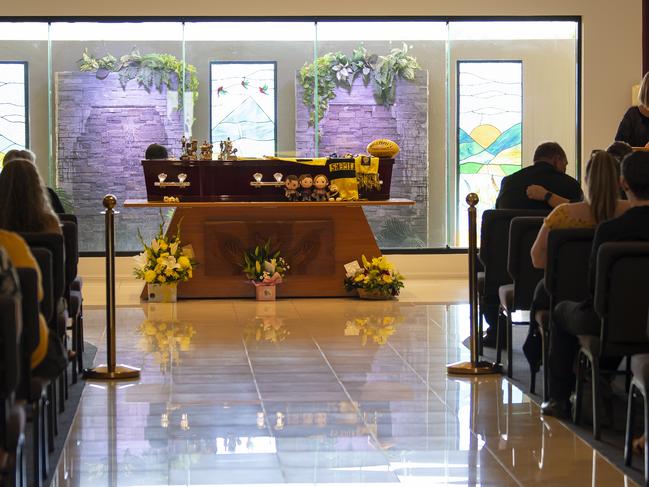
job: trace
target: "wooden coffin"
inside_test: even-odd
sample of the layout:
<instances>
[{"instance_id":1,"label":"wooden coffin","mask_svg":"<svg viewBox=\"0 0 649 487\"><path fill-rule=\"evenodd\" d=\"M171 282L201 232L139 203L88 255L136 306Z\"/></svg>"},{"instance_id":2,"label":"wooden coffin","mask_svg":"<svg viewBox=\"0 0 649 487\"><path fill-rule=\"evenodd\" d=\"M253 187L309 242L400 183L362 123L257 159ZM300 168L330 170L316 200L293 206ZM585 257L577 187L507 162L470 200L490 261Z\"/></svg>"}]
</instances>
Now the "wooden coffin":
<instances>
[{"instance_id":1,"label":"wooden coffin","mask_svg":"<svg viewBox=\"0 0 649 487\"><path fill-rule=\"evenodd\" d=\"M281 161L254 159L243 159L235 161L220 161L142 160L148 201L163 201L165 197L176 197L183 201L285 201L285 191L283 183L275 186L263 184L276 182L275 174L282 174L281 181L291 174L298 176L304 173L317 174L324 171L323 167ZM359 191L359 198L371 200L388 200L390 196L390 188L394 159L383 158L379 163L379 179L382 183L380 189ZM261 174L261 185L256 185L255 174ZM348 159L330 159L331 162L350 160ZM159 175L166 175L163 180ZM180 174L186 175L179 179Z\"/></svg>"}]
</instances>

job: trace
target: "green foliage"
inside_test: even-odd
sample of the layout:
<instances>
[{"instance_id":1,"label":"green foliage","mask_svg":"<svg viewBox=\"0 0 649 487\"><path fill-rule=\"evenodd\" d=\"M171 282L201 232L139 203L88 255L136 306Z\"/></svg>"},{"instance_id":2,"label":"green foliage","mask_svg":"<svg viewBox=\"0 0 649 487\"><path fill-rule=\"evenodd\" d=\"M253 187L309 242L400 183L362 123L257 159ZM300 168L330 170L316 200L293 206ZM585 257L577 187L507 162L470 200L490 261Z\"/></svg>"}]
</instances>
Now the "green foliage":
<instances>
[{"instance_id":1,"label":"green foliage","mask_svg":"<svg viewBox=\"0 0 649 487\"><path fill-rule=\"evenodd\" d=\"M419 248L424 247L425 243L418 237L410 224L399 218L391 217L386 219L377 235L377 241L382 248L396 248L411 247Z\"/></svg>"},{"instance_id":2,"label":"green foliage","mask_svg":"<svg viewBox=\"0 0 649 487\"><path fill-rule=\"evenodd\" d=\"M241 266L246 277L254 281L265 282L272 279L277 274L280 279L276 282L281 282L281 278L283 278L290 267L281 255L279 250L272 251L270 239L262 246L257 245L254 250L245 251L243 257L243 262Z\"/></svg>"},{"instance_id":3,"label":"green foliage","mask_svg":"<svg viewBox=\"0 0 649 487\"><path fill-rule=\"evenodd\" d=\"M73 201L69 194L64 190L60 187L56 187L54 190L62 204L66 213L74 213L74 208Z\"/></svg>"},{"instance_id":4,"label":"green foliage","mask_svg":"<svg viewBox=\"0 0 649 487\"><path fill-rule=\"evenodd\" d=\"M400 293L400 289L404 287L404 278L384 256L368 260L363 254L362 259L362 267L357 270L355 274L346 276L344 282L345 287L347 291L351 291L355 289L363 289L367 291L380 293L386 295L396 296Z\"/></svg>"},{"instance_id":5,"label":"green foliage","mask_svg":"<svg viewBox=\"0 0 649 487\"><path fill-rule=\"evenodd\" d=\"M299 81L303 89L303 103L311 108L309 122L309 126L315 126L315 114L314 101L316 84L318 93L317 100L319 118L322 119L328 107L330 101L336 97L335 91L339 86L349 90L357 76L362 76L365 86L373 81L375 97L379 103L388 106L394 103L396 86L395 82L397 78L409 80L414 80L416 70L421 69L414 57L408 55L408 47L405 43L401 49L393 49L387 56L370 55L365 48L361 46L355 49L350 57L341 52L327 53L316 59L314 63L304 65L299 72Z\"/></svg>"},{"instance_id":6,"label":"green foliage","mask_svg":"<svg viewBox=\"0 0 649 487\"><path fill-rule=\"evenodd\" d=\"M104 79L112 72L118 73L120 82L123 89L130 80L136 80L138 84L148 92L154 87L161 91L164 85L170 90L178 90L178 110L182 110L185 89L192 93L195 105L198 98L198 88L199 84L195 66L180 61L175 56L168 54L151 53L142 55L135 49L130 53L122 56L118 59L109 53L103 57L97 58L92 55L85 49L79 62L79 70L83 72L95 72L98 79ZM181 81L185 75L185 86Z\"/></svg>"}]
</instances>

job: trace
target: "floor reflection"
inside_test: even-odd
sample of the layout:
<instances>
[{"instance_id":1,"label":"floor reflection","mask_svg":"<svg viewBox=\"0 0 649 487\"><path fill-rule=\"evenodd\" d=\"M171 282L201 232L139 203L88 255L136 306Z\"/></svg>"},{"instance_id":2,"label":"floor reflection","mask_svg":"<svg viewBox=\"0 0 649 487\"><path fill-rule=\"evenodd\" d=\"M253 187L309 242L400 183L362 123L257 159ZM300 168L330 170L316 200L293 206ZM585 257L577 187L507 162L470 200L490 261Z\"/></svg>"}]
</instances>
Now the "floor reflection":
<instances>
[{"instance_id":1,"label":"floor reflection","mask_svg":"<svg viewBox=\"0 0 649 487\"><path fill-rule=\"evenodd\" d=\"M86 389L55 478L56 486L214 485L307 483L437 485L630 485L629 480L557 421L543 421L536 406L519 390L498 376L455 379L446 376L445 364L467 358L468 352L459 344L466 331L467 307L407 303L304 299L262 303L251 301L196 301L118 309L118 339L119 361L143 368L140 381L126 384L91 384ZM87 322L101 321L100 311L88 311ZM104 351L100 342L99 362Z\"/></svg>"}]
</instances>

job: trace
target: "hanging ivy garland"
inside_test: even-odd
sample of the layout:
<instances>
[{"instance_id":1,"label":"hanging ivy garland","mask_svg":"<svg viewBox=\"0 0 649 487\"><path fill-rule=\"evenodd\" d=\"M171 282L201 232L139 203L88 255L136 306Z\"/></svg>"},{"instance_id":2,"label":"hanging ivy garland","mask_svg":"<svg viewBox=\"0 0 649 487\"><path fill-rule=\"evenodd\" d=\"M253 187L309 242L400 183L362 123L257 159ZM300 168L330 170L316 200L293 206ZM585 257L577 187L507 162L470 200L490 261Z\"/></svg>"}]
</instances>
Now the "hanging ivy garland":
<instances>
[{"instance_id":1,"label":"hanging ivy garland","mask_svg":"<svg viewBox=\"0 0 649 487\"><path fill-rule=\"evenodd\" d=\"M111 71L118 74L123 89L130 80L137 80L137 84L149 92L153 86L161 91L163 86L170 90L178 90L178 111L182 110L184 98L184 91L188 90L192 93L194 105L198 98L198 82L195 65L186 64L170 54L151 53L142 55L135 49L129 54L122 56L118 59L109 53L101 58L96 58L85 49L79 62L79 70L83 72L95 72L98 79L105 79ZM184 86L181 82L183 75L184 68L186 81Z\"/></svg>"},{"instance_id":2,"label":"hanging ivy garland","mask_svg":"<svg viewBox=\"0 0 649 487\"><path fill-rule=\"evenodd\" d=\"M404 43L402 48L395 48L386 56L369 55L364 47L358 47L353 52L351 58L340 52L326 54L316 59L314 63L304 65L299 71L299 81L303 89L302 102L310 108L309 126L315 126L314 93L317 72L318 104L319 119L322 119L328 107L330 101L336 97L335 91L337 87L342 87L350 91L353 83L357 76L362 76L365 86L372 82L376 101L385 106L393 105L395 99L397 78L413 80L417 70L421 69L416 59L408 54L408 46Z\"/></svg>"}]
</instances>

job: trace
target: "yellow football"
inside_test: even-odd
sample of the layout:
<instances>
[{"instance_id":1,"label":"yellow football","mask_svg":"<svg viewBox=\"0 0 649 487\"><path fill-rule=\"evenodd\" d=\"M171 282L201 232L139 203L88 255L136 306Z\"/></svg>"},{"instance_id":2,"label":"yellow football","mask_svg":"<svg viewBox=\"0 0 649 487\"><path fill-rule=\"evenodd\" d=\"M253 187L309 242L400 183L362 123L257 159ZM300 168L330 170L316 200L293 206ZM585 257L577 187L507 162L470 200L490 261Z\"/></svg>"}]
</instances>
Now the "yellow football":
<instances>
[{"instance_id":1,"label":"yellow football","mask_svg":"<svg viewBox=\"0 0 649 487\"><path fill-rule=\"evenodd\" d=\"M393 158L399 153L400 149L398 145L394 142L390 140L386 139L378 139L369 143L367 147L367 152L371 155L376 157Z\"/></svg>"}]
</instances>

